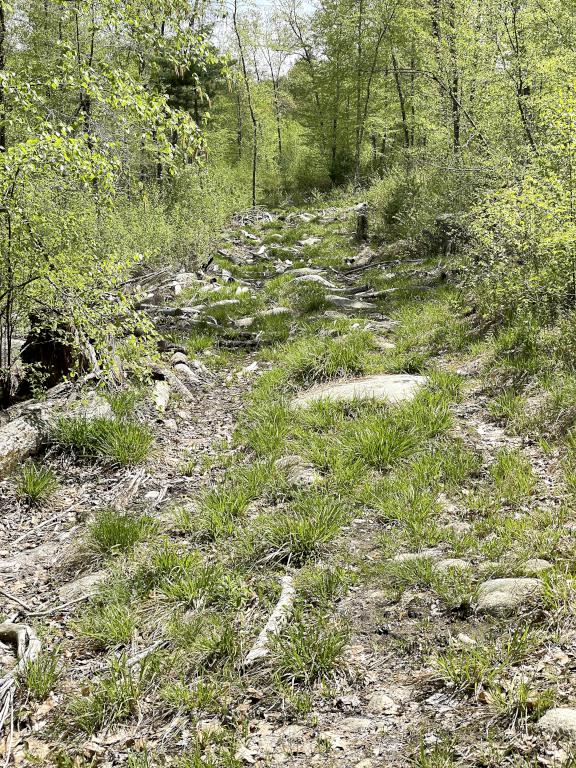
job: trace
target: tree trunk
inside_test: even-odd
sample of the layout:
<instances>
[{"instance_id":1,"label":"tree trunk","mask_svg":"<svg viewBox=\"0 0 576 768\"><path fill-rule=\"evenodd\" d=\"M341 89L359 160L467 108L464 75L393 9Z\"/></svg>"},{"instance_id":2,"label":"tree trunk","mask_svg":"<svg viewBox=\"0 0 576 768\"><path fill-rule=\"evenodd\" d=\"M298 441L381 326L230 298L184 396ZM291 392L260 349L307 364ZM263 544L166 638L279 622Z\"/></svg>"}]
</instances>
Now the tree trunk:
<instances>
[{"instance_id":1,"label":"tree trunk","mask_svg":"<svg viewBox=\"0 0 576 768\"><path fill-rule=\"evenodd\" d=\"M6 43L6 28L5 3L0 0L0 73L4 72L6 64L6 53L5 49ZM6 96L4 87L0 84L0 151L5 152L7 147L6 122Z\"/></svg>"},{"instance_id":2,"label":"tree trunk","mask_svg":"<svg viewBox=\"0 0 576 768\"><path fill-rule=\"evenodd\" d=\"M237 40L242 71L246 91L249 110L253 131L252 180L252 205L255 207L257 203L257 173L258 151L258 125L253 103L251 90L242 41L238 25L237 12L237 0L234 0L233 13L233 26Z\"/></svg>"}]
</instances>

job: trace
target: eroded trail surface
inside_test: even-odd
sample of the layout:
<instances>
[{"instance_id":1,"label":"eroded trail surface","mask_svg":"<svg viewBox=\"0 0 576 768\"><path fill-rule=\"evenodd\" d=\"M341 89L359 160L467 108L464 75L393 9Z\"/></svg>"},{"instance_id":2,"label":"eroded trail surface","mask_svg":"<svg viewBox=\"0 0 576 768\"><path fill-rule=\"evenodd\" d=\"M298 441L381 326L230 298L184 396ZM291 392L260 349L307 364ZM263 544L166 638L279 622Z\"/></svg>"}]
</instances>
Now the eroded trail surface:
<instances>
[{"instance_id":1,"label":"eroded trail surface","mask_svg":"<svg viewBox=\"0 0 576 768\"><path fill-rule=\"evenodd\" d=\"M491 397L490 350L474 327L473 315L459 312L450 283L451 257L438 241L362 245L354 240L355 208L332 208L278 216L258 211L239 217L202 273L182 273L147 291L141 306L155 319L165 343L154 386L125 396L81 395L118 426L137 424L153 434L154 444L134 459L134 435L111 456L89 459L68 422L38 462L56 475L59 488L35 506L23 501L17 473L0 482L0 595L5 619L30 625L42 639L42 655L22 673L8 717L4 753L13 763L41 765L218 766L332 766L340 768L571 765L576 730L572 564L574 521L558 448L504 430ZM8 641L0 659L8 671L17 661Z\"/></svg>"}]
</instances>

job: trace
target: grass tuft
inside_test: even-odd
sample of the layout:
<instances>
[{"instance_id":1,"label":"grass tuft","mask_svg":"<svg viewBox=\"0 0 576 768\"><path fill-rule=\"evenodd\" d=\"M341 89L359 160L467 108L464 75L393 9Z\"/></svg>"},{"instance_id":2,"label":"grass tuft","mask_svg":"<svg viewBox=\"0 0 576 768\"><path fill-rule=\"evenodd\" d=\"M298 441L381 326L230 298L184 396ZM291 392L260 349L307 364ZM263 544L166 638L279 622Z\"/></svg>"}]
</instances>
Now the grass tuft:
<instances>
[{"instance_id":1,"label":"grass tuft","mask_svg":"<svg viewBox=\"0 0 576 768\"><path fill-rule=\"evenodd\" d=\"M49 496L53 494L58 487L58 482L55 473L50 469L46 467L38 465L32 462L28 462L23 465L17 477L17 491L18 495L30 504L37 504L46 500Z\"/></svg>"},{"instance_id":2,"label":"grass tuft","mask_svg":"<svg viewBox=\"0 0 576 768\"><path fill-rule=\"evenodd\" d=\"M55 442L65 449L73 451L83 458L101 459L122 467L140 464L147 459L151 452L153 444L153 435L147 427L130 420L101 418L91 420L65 417L61 417L57 423L54 438Z\"/></svg>"},{"instance_id":3,"label":"grass tuft","mask_svg":"<svg viewBox=\"0 0 576 768\"><path fill-rule=\"evenodd\" d=\"M107 557L129 552L139 543L151 537L157 531L157 526L153 518L145 515L135 516L129 513L119 512L113 509L105 509L98 512L93 522L89 525L86 538L86 545L89 551L101 556Z\"/></svg>"}]
</instances>

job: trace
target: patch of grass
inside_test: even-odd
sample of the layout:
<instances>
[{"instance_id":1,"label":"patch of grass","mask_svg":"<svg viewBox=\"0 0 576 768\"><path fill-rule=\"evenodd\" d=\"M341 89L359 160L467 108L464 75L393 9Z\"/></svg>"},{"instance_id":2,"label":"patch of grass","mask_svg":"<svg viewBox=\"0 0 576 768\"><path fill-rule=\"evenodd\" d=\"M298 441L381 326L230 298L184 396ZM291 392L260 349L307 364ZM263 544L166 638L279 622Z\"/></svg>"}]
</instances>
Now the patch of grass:
<instances>
[{"instance_id":1,"label":"patch of grass","mask_svg":"<svg viewBox=\"0 0 576 768\"><path fill-rule=\"evenodd\" d=\"M98 418L91 420L67 417L63 417L58 420L54 435L55 442L63 448L72 451L85 458L102 459L118 466L134 466L146 460L150 454L154 441L150 430L145 426L132 421L121 419Z\"/></svg>"},{"instance_id":2,"label":"patch of grass","mask_svg":"<svg viewBox=\"0 0 576 768\"><path fill-rule=\"evenodd\" d=\"M17 477L16 483L16 487L18 495L27 502L31 504L36 504L46 500L51 495L55 492L59 485L55 473L50 469L46 467L38 465L32 462L26 462L22 467Z\"/></svg>"},{"instance_id":3,"label":"patch of grass","mask_svg":"<svg viewBox=\"0 0 576 768\"><path fill-rule=\"evenodd\" d=\"M494 686L490 691L488 702L490 707L497 715L502 717L513 727L519 723L524 726L529 721L536 721L549 709L553 706L555 699L555 693L553 689L539 690L532 681L517 677Z\"/></svg>"},{"instance_id":4,"label":"patch of grass","mask_svg":"<svg viewBox=\"0 0 576 768\"><path fill-rule=\"evenodd\" d=\"M521 421L525 411L526 403L525 398L516 392L514 388L506 390L492 399L488 406L488 411L494 418L508 426L510 426Z\"/></svg>"},{"instance_id":5,"label":"patch of grass","mask_svg":"<svg viewBox=\"0 0 576 768\"><path fill-rule=\"evenodd\" d=\"M335 601L345 596L354 579L352 572L341 566L305 566L299 573L296 585L299 599L309 606L329 606Z\"/></svg>"},{"instance_id":6,"label":"patch of grass","mask_svg":"<svg viewBox=\"0 0 576 768\"><path fill-rule=\"evenodd\" d=\"M309 687L318 682L326 680L341 666L343 655L349 636L348 628L343 624L327 618L323 614L315 613L307 616L297 615L284 631L272 639L271 648L275 672L279 680L292 686L300 686Z\"/></svg>"},{"instance_id":7,"label":"patch of grass","mask_svg":"<svg viewBox=\"0 0 576 768\"><path fill-rule=\"evenodd\" d=\"M215 605L219 605L227 607L239 607L247 598L247 590L242 580L238 574L225 568L221 564L206 562L197 556L185 571L165 577L160 583L158 589L165 598L184 607L197 609Z\"/></svg>"},{"instance_id":8,"label":"patch of grass","mask_svg":"<svg viewBox=\"0 0 576 768\"><path fill-rule=\"evenodd\" d=\"M279 350L276 358L281 361L284 381L304 385L319 383L346 376L361 375L367 373L372 364L371 354L375 348L375 341L372 333L365 330L357 330L335 338L304 337L292 342Z\"/></svg>"},{"instance_id":9,"label":"patch of grass","mask_svg":"<svg viewBox=\"0 0 576 768\"><path fill-rule=\"evenodd\" d=\"M225 716L227 709L225 690L225 684L220 680L215 680L208 678L199 678L190 684L181 681L167 684L162 690L160 695L172 711L182 711L194 714L211 714Z\"/></svg>"},{"instance_id":10,"label":"patch of grass","mask_svg":"<svg viewBox=\"0 0 576 768\"><path fill-rule=\"evenodd\" d=\"M86 545L88 549L98 555L106 557L129 552L139 543L154 535L157 529L156 523L151 517L144 515L138 516L125 512L119 512L113 509L105 509L98 512L94 520L88 527L86 538Z\"/></svg>"},{"instance_id":11,"label":"patch of grass","mask_svg":"<svg viewBox=\"0 0 576 768\"><path fill-rule=\"evenodd\" d=\"M143 401L145 394L141 389L135 388L131 388L115 392L107 395L107 399L110 405L115 418L120 421L130 420L133 416L138 404Z\"/></svg>"},{"instance_id":12,"label":"patch of grass","mask_svg":"<svg viewBox=\"0 0 576 768\"><path fill-rule=\"evenodd\" d=\"M61 674L61 667L56 650L51 652L42 652L34 659L26 663L19 675L19 680L25 687L30 697L38 701L44 701L52 691Z\"/></svg>"},{"instance_id":13,"label":"patch of grass","mask_svg":"<svg viewBox=\"0 0 576 768\"><path fill-rule=\"evenodd\" d=\"M136 714L139 702L155 676L154 660L152 656L146 657L137 668L129 669L126 657L117 658L111 657L109 673L87 684L88 692L72 698L67 707L66 714L67 727L88 735L94 734L103 728L127 720Z\"/></svg>"},{"instance_id":14,"label":"patch of grass","mask_svg":"<svg viewBox=\"0 0 576 768\"><path fill-rule=\"evenodd\" d=\"M275 480L276 475L273 465L267 462L257 462L250 466L239 468L229 473L225 483L221 486L204 492L199 499L197 512L185 508L180 515L179 523L186 530L194 532L201 538L211 541L232 536L238 527L239 521L245 514L250 503L261 495L266 487Z\"/></svg>"},{"instance_id":15,"label":"patch of grass","mask_svg":"<svg viewBox=\"0 0 576 768\"><path fill-rule=\"evenodd\" d=\"M353 426L349 434L345 439L349 456L359 458L369 466L382 471L389 470L401 461L410 457L417 451L420 444L417 432L398 421L392 416L371 416L357 421Z\"/></svg>"},{"instance_id":16,"label":"patch of grass","mask_svg":"<svg viewBox=\"0 0 576 768\"><path fill-rule=\"evenodd\" d=\"M215 613L199 612L193 618L183 621L174 622L171 628L171 635L176 645L185 651L189 666L196 671L233 670L242 653L242 639L239 627L235 624L234 617L225 612Z\"/></svg>"},{"instance_id":17,"label":"patch of grass","mask_svg":"<svg viewBox=\"0 0 576 768\"><path fill-rule=\"evenodd\" d=\"M497 454L495 461L490 469L495 491L498 496L511 504L519 504L533 493L536 485L536 478L529 459L519 450L500 449Z\"/></svg>"},{"instance_id":18,"label":"patch of grass","mask_svg":"<svg viewBox=\"0 0 576 768\"><path fill-rule=\"evenodd\" d=\"M348 516L340 500L315 492L300 495L293 503L289 510L268 514L257 519L248 534L247 546L250 558L262 561L288 563L296 567L300 566L310 558L318 554L336 537L347 520Z\"/></svg>"},{"instance_id":19,"label":"patch of grass","mask_svg":"<svg viewBox=\"0 0 576 768\"><path fill-rule=\"evenodd\" d=\"M310 281L303 281L296 283L291 283L286 287L285 296L290 307L294 309L298 314L305 315L320 312L326 309L329 305L326 299L326 288L318 283Z\"/></svg>"},{"instance_id":20,"label":"patch of grass","mask_svg":"<svg viewBox=\"0 0 576 768\"><path fill-rule=\"evenodd\" d=\"M542 642L541 636L534 630L529 627L520 627L511 630L494 641L484 641L480 644L469 647L449 649L438 657L437 666L441 678L463 692L478 694L481 689L491 690L507 669L524 661Z\"/></svg>"},{"instance_id":21,"label":"patch of grass","mask_svg":"<svg viewBox=\"0 0 576 768\"><path fill-rule=\"evenodd\" d=\"M415 756L410 763L415 768L456 768L457 765L453 745L448 741L445 740L432 746L428 747L425 743L421 743Z\"/></svg>"},{"instance_id":22,"label":"patch of grass","mask_svg":"<svg viewBox=\"0 0 576 768\"><path fill-rule=\"evenodd\" d=\"M89 607L72 626L81 635L89 640L99 649L112 648L121 645L127 645L132 639L136 630L137 622L133 608L127 605L111 603L102 605Z\"/></svg>"},{"instance_id":23,"label":"patch of grass","mask_svg":"<svg viewBox=\"0 0 576 768\"><path fill-rule=\"evenodd\" d=\"M290 426L290 414L287 404L281 400L276 402L272 401L265 401L248 409L246 413L244 422L237 434L237 439L241 439L247 443L259 457L270 457L279 456L283 450Z\"/></svg>"}]
</instances>

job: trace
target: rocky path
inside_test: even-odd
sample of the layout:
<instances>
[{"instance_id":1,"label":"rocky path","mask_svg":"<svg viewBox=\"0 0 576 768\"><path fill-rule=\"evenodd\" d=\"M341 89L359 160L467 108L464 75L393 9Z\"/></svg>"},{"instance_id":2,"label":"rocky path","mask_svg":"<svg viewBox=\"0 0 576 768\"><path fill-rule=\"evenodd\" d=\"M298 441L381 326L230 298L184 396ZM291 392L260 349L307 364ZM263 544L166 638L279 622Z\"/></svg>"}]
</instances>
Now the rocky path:
<instances>
[{"instance_id":1,"label":"rocky path","mask_svg":"<svg viewBox=\"0 0 576 768\"><path fill-rule=\"evenodd\" d=\"M60 675L40 701L21 686L9 752L14 763L47 765L214 766L322 766L338 768L571 765L576 724L572 664L576 637L572 617L572 516L567 507L559 450L505 432L490 415L479 359L466 339L454 344L454 309L440 278L446 266L438 254L414 259L414 244L372 250L354 242L354 210L327 209L278 218L259 213L239 219L202 275L181 275L146 295L141 304L158 322L165 336L164 371L172 365L191 396L172 386L169 404L159 412L151 392L138 403L138 419L154 427L155 451L143 465L126 470L78 460L52 447L42 460L56 472L61 486L48 503L33 507L21 501L13 476L1 482L0 600L5 617L32 624L59 661ZM97 556L85 548L86 536L102 508L155 520L154 534L121 555ZM253 668L243 662L279 598L278 584L289 577L296 603L279 613L279 640ZM86 613L112 638L87 629ZM12 648L4 645L2 660L14 664ZM154 671L143 679L148 658Z\"/></svg>"}]
</instances>

